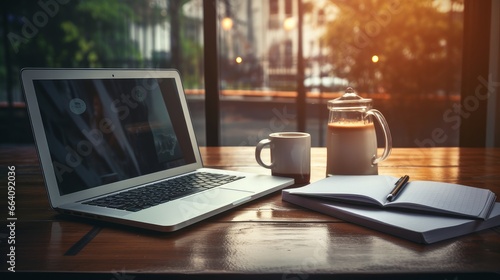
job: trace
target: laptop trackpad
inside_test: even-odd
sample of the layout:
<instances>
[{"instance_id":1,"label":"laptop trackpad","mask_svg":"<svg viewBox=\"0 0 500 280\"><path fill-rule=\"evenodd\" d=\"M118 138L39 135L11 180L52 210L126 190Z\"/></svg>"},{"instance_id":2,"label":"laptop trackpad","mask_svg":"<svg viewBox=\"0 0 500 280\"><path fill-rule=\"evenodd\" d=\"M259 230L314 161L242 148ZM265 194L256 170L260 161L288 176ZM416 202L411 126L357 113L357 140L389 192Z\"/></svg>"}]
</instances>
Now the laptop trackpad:
<instances>
[{"instance_id":1,"label":"laptop trackpad","mask_svg":"<svg viewBox=\"0 0 500 280\"><path fill-rule=\"evenodd\" d=\"M250 199L253 193L245 191L226 189L216 188L196 194L192 196L181 199L183 201L187 201L192 202L198 205L207 205L222 206L232 204L236 205Z\"/></svg>"}]
</instances>

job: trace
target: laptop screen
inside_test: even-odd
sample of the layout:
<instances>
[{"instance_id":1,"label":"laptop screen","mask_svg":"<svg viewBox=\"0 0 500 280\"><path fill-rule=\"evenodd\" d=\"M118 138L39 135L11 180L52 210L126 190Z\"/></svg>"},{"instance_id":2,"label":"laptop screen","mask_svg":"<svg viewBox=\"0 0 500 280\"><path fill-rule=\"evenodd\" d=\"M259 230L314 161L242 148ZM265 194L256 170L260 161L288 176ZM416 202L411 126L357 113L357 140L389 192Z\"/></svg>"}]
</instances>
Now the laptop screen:
<instances>
[{"instance_id":1,"label":"laptop screen","mask_svg":"<svg viewBox=\"0 0 500 280\"><path fill-rule=\"evenodd\" d=\"M64 195L127 179L192 163L196 161L187 126L174 78L149 79L85 79L63 80L35 80L34 85L37 95L41 115L60 194Z\"/></svg>"}]
</instances>

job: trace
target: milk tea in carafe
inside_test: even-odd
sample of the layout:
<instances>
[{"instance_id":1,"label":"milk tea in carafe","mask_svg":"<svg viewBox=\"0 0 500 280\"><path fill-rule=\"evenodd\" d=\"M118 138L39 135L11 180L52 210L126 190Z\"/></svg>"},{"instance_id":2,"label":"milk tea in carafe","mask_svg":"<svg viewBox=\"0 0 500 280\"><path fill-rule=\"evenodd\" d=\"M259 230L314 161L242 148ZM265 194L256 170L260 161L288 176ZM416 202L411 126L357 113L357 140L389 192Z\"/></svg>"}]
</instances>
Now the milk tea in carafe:
<instances>
[{"instance_id":1,"label":"milk tea in carafe","mask_svg":"<svg viewBox=\"0 0 500 280\"><path fill-rule=\"evenodd\" d=\"M389 155L392 148L392 140L386 120L379 111L371 108L371 99L363 98L356 94L352 88L348 88L343 96L328 102L329 116L327 136L327 176L334 175L373 175L378 174L378 163L386 159ZM373 118L377 119L381 126L384 134L385 142L385 147L384 151L380 157L377 156L377 139L374 125Z\"/></svg>"}]
</instances>

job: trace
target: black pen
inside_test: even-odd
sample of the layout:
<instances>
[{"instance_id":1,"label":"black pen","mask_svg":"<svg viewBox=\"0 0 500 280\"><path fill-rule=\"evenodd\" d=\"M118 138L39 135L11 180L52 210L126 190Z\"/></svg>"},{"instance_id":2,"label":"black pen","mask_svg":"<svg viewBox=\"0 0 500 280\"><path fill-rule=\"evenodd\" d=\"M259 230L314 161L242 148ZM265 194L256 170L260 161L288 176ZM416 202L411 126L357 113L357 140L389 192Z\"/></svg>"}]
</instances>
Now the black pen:
<instances>
[{"instance_id":1,"label":"black pen","mask_svg":"<svg viewBox=\"0 0 500 280\"><path fill-rule=\"evenodd\" d=\"M399 179L395 184L395 186L393 190L387 195L387 200L391 202L392 202L401 191L409 180L409 176L407 175L405 175Z\"/></svg>"}]
</instances>

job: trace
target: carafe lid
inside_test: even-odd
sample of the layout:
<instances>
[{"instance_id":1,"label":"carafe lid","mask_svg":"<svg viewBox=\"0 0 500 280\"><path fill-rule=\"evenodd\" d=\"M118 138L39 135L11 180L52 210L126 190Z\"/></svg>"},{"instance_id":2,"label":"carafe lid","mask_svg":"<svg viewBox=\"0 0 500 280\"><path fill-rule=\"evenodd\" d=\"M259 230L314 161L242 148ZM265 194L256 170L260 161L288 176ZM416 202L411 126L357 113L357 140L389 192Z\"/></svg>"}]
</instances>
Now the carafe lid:
<instances>
[{"instance_id":1,"label":"carafe lid","mask_svg":"<svg viewBox=\"0 0 500 280\"><path fill-rule=\"evenodd\" d=\"M345 92L342 96L332 100L328 101L328 107L329 109L340 108L348 108L371 107L372 98L364 98L360 96L356 93L352 87L348 87L345 91Z\"/></svg>"}]
</instances>

